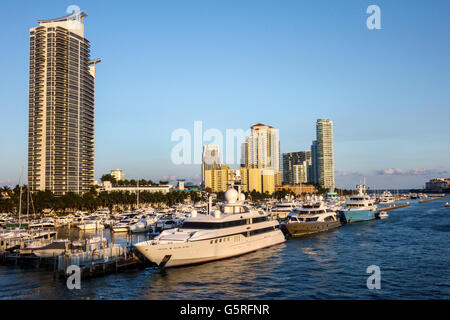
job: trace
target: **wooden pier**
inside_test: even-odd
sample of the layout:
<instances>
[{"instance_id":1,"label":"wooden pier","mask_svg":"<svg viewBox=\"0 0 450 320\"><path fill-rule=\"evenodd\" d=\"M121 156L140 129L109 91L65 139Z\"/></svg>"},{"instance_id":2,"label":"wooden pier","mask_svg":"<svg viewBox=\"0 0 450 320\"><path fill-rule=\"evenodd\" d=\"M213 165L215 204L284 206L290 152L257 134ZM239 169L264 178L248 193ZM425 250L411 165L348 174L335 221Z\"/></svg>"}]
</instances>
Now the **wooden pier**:
<instances>
[{"instance_id":1,"label":"wooden pier","mask_svg":"<svg viewBox=\"0 0 450 320\"><path fill-rule=\"evenodd\" d=\"M437 197L429 199L421 200L419 200L419 203L424 203L433 201L443 199L449 197L447 196L440 196L442 197Z\"/></svg>"},{"instance_id":2,"label":"wooden pier","mask_svg":"<svg viewBox=\"0 0 450 320\"><path fill-rule=\"evenodd\" d=\"M122 272L126 270L133 269L143 269L148 265L140 260L140 259L133 255L129 256L131 257L125 258L113 259L109 261L103 261L92 263L89 265L80 266L81 275L81 279L91 278L95 277L104 276L109 274ZM61 278L66 278L70 276L70 274L66 274L66 270L59 270L57 275Z\"/></svg>"},{"instance_id":3,"label":"wooden pier","mask_svg":"<svg viewBox=\"0 0 450 320\"><path fill-rule=\"evenodd\" d=\"M395 205L390 207L380 208L379 207L378 212L388 211L397 209L410 206L410 203L408 202L404 204Z\"/></svg>"}]
</instances>

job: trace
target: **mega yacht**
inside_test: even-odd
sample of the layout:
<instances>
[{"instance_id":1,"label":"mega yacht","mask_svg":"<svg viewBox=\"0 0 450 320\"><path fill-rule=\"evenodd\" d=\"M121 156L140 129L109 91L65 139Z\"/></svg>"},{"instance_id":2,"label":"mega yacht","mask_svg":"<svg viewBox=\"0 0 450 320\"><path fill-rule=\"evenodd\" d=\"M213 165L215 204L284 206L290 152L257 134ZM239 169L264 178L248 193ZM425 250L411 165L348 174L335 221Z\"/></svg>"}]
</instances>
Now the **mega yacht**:
<instances>
[{"instance_id":1,"label":"mega yacht","mask_svg":"<svg viewBox=\"0 0 450 320\"><path fill-rule=\"evenodd\" d=\"M81 230L100 230L104 228L104 226L100 220L94 219L87 219L77 225L77 229L78 228Z\"/></svg>"},{"instance_id":2,"label":"mega yacht","mask_svg":"<svg viewBox=\"0 0 450 320\"><path fill-rule=\"evenodd\" d=\"M395 202L395 198L392 194L391 192L386 190L381 195L378 200L379 202L379 204L391 204Z\"/></svg>"},{"instance_id":3,"label":"mega yacht","mask_svg":"<svg viewBox=\"0 0 450 320\"><path fill-rule=\"evenodd\" d=\"M275 203L275 205L271 210L272 215L275 216L279 217L281 219L285 219L291 211L295 209L297 207L296 203L292 201L290 201L282 202L284 201Z\"/></svg>"},{"instance_id":4,"label":"mega yacht","mask_svg":"<svg viewBox=\"0 0 450 320\"><path fill-rule=\"evenodd\" d=\"M191 216L184 221L182 227L164 231L152 240L136 243L134 247L149 260L160 267L171 267L208 262L240 255L285 242L285 238L279 227L279 223L262 210L256 210L245 204L245 197L233 188L229 188L225 194L225 203L218 207L212 214L198 216L196 210L191 211Z\"/></svg>"},{"instance_id":5,"label":"mega yacht","mask_svg":"<svg viewBox=\"0 0 450 320\"><path fill-rule=\"evenodd\" d=\"M370 196L366 194L366 185L357 185L358 195L352 195L350 198L338 212L343 220L344 219L348 223L370 220L374 219L377 208L375 202Z\"/></svg>"},{"instance_id":6,"label":"mega yacht","mask_svg":"<svg viewBox=\"0 0 450 320\"><path fill-rule=\"evenodd\" d=\"M129 231L133 233L139 233L144 232L151 231L153 226L156 224L157 220L156 216L147 216L141 218L135 223L130 225L129 227Z\"/></svg>"},{"instance_id":7,"label":"mega yacht","mask_svg":"<svg viewBox=\"0 0 450 320\"><path fill-rule=\"evenodd\" d=\"M313 197L306 201L301 208L296 209L290 213L284 223L284 227L291 236L295 237L320 232L339 227L341 226L341 221L337 216L336 212L327 207L326 203L324 202L322 198Z\"/></svg>"}]
</instances>

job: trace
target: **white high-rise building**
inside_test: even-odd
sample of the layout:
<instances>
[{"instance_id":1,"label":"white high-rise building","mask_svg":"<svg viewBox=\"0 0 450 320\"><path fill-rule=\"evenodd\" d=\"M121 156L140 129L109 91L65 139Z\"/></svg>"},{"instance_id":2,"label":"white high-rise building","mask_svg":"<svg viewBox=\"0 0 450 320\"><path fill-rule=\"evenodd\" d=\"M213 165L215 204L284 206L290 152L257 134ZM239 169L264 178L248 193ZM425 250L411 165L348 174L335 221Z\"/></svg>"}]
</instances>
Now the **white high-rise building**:
<instances>
[{"instance_id":1,"label":"white high-rise building","mask_svg":"<svg viewBox=\"0 0 450 320\"><path fill-rule=\"evenodd\" d=\"M305 161L301 164L296 164L292 166L292 170L293 182L294 185L300 184L304 184L308 182L308 167L309 161Z\"/></svg>"},{"instance_id":2,"label":"white high-rise building","mask_svg":"<svg viewBox=\"0 0 450 320\"><path fill-rule=\"evenodd\" d=\"M246 150L247 159L246 163L248 167L266 169L272 169L275 174L280 172L280 142L278 136L278 130L270 126L261 124L257 124L251 127L251 134L247 139L246 143L247 151Z\"/></svg>"},{"instance_id":3,"label":"white high-rise building","mask_svg":"<svg viewBox=\"0 0 450 320\"><path fill-rule=\"evenodd\" d=\"M38 20L39 25L30 29L29 35L30 47L29 100L28 157L28 181L31 191L41 191L48 190L58 195L63 195L69 192L82 193L87 191L94 183L94 169L95 65L102 60L90 60L90 42L84 37L84 26L83 19L88 15L84 12L80 11L62 18L45 20Z\"/></svg>"},{"instance_id":4,"label":"white high-rise building","mask_svg":"<svg viewBox=\"0 0 450 320\"><path fill-rule=\"evenodd\" d=\"M325 119L318 119L316 124L317 146L317 163L316 163L318 175L318 182L322 187L327 188L334 187L335 183L334 176L334 163L333 140L333 124L331 120Z\"/></svg>"},{"instance_id":5,"label":"white high-rise building","mask_svg":"<svg viewBox=\"0 0 450 320\"><path fill-rule=\"evenodd\" d=\"M203 147L202 160L202 185L204 185L205 181L205 171L208 170L220 169L220 165L221 163L220 159L219 146L217 145L204 145Z\"/></svg>"}]
</instances>

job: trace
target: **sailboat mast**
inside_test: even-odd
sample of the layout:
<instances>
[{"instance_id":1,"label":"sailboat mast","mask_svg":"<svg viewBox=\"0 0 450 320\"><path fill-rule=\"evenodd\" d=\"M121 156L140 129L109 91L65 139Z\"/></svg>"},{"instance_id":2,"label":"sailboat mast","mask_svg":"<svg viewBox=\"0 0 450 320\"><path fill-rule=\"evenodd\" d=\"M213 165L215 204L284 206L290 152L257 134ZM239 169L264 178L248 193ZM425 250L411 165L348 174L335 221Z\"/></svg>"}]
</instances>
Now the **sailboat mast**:
<instances>
[{"instance_id":1,"label":"sailboat mast","mask_svg":"<svg viewBox=\"0 0 450 320\"><path fill-rule=\"evenodd\" d=\"M139 210L139 179L137 182L137 207Z\"/></svg>"},{"instance_id":2,"label":"sailboat mast","mask_svg":"<svg viewBox=\"0 0 450 320\"><path fill-rule=\"evenodd\" d=\"M21 219L22 201L22 193L23 175L23 165L21 168L20 185L19 205L19 210L18 214L19 222L19 229L21 226Z\"/></svg>"},{"instance_id":3,"label":"sailboat mast","mask_svg":"<svg viewBox=\"0 0 450 320\"><path fill-rule=\"evenodd\" d=\"M30 193L29 186L27 183L27 214L26 212L28 218L30 206Z\"/></svg>"}]
</instances>

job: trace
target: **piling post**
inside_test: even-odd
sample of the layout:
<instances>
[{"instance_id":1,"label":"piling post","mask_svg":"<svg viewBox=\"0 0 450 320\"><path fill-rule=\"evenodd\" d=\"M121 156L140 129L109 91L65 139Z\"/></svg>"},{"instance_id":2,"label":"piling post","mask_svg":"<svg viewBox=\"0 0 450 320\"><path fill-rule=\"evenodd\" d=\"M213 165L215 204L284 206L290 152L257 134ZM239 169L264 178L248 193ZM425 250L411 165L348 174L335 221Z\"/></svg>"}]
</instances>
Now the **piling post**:
<instances>
[{"instance_id":1,"label":"piling post","mask_svg":"<svg viewBox=\"0 0 450 320\"><path fill-rule=\"evenodd\" d=\"M53 278L56 279L57 263L57 259L53 254L54 263L54 267Z\"/></svg>"}]
</instances>

